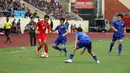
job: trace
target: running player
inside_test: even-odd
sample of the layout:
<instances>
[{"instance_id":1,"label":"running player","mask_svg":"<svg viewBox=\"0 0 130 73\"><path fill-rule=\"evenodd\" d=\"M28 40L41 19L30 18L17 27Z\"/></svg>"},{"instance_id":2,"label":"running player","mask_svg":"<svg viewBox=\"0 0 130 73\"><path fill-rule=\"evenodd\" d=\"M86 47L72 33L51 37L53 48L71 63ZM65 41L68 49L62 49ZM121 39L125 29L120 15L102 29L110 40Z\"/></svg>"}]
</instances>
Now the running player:
<instances>
[{"instance_id":1,"label":"running player","mask_svg":"<svg viewBox=\"0 0 130 73\"><path fill-rule=\"evenodd\" d=\"M122 45L124 33L126 33L125 26L125 22L122 20L123 16L122 14L118 14L117 16L117 20L113 22L111 27L114 31L111 44L110 43L110 48L108 52L110 54L112 50L112 48L114 45L116 40L119 40L118 53L119 56L123 55L121 53L122 49Z\"/></svg>"},{"instance_id":2,"label":"running player","mask_svg":"<svg viewBox=\"0 0 130 73\"><path fill-rule=\"evenodd\" d=\"M37 26L36 34L37 32L37 37L39 45L37 49L36 50L37 55L39 55L40 48L41 49L44 45L44 48L45 52L41 53L45 55L45 57L48 57L48 50L47 39L46 30L47 28L49 32L50 30L50 25L48 23L49 17L50 16L46 15L44 16L44 20L42 20L38 22L37 21L36 28Z\"/></svg>"},{"instance_id":3,"label":"running player","mask_svg":"<svg viewBox=\"0 0 130 73\"><path fill-rule=\"evenodd\" d=\"M64 24L65 20L65 18L61 18L60 21L60 25L58 25L55 29L54 31L53 29L53 32L57 30L58 30L58 35L59 33L58 37L53 44L52 48L53 47L55 49L60 51L61 53L62 49L65 53L66 56L67 54L67 50L65 46L66 44L67 39L66 36L68 33L68 29L66 25ZM62 46L60 49L58 46L60 43Z\"/></svg>"}]
</instances>

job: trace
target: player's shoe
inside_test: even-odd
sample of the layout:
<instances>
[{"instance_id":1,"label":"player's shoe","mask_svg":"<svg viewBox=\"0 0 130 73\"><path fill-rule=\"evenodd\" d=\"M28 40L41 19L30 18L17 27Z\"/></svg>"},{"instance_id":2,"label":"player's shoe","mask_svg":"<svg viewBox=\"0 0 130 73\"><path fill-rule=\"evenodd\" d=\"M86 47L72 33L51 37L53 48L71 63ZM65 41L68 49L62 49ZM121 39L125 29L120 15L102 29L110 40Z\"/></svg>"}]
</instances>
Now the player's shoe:
<instances>
[{"instance_id":1,"label":"player's shoe","mask_svg":"<svg viewBox=\"0 0 130 73\"><path fill-rule=\"evenodd\" d=\"M38 53L40 52L36 50L36 55L39 56L40 54Z\"/></svg>"},{"instance_id":2,"label":"player's shoe","mask_svg":"<svg viewBox=\"0 0 130 73\"><path fill-rule=\"evenodd\" d=\"M118 53L118 56L122 56L122 54L120 53Z\"/></svg>"},{"instance_id":3,"label":"player's shoe","mask_svg":"<svg viewBox=\"0 0 130 73\"><path fill-rule=\"evenodd\" d=\"M109 52L108 50L108 54L111 54L110 50Z\"/></svg>"},{"instance_id":4,"label":"player's shoe","mask_svg":"<svg viewBox=\"0 0 130 73\"><path fill-rule=\"evenodd\" d=\"M65 56L68 56L68 52L65 52Z\"/></svg>"},{"instance_id":5,"label":"player's shoe","mask_svg":"<svg viewBox=\"0 0 130 73\"><path fill-rule=\"evenodd\" d=\"M63 61L66 63L71 63L73 61L70 59Z\"/></svg>"},{"instance_id":6,"label":"player's shoe","mask_svg":"<svg viewBox=\"0 0 130 73\"><path fill-rule=\"evenodd\" d=\"M47 53L45 57L48 58L48 54Z\"/></svg>"},{"instance_id":7,"label":"player's shoe","mask_svg":"<svg viewBox=\"0 0 130 73\"><path fill-rule=\"evenodd\" d=\"M60 53L60 55L64 52L61 50Z\"/></svg>"},{"instance_id":8,"label":"player's shoe","mask_svg":"<svg viewBox=\"0 0 130 73\"><path fill-rule=\"evenodd\" d=\"M46 52L42 52L41 57L44 58L48 58L48 54Z\"/></svg>"},{"instance_id":9,"label":"player's shoe","mask_svg":"<svg viewBox=\"0 0 130 73\"><path fill-rule=\"evenodd\" d=\"M99 64L101 62L98 60L95 62Z\"/></svg>"}]
</instances>

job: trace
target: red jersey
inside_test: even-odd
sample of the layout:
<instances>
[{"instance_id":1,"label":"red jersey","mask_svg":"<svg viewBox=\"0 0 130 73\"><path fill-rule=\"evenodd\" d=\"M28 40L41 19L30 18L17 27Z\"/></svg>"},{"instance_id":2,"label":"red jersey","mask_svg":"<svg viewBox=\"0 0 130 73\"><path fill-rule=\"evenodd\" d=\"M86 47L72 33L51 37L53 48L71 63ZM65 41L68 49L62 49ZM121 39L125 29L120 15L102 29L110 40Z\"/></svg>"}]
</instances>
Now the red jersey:
<instances>
[{"instance_id":1,"label":"red jersey","mask_svg":"<svg viewBox=\"0 0 130 73\"><path fill-rule=\"evenodd\" d=\"M49 23L47 23L43 20L40 21L38 21L36 25L38 28L38 32L39 32L41 33L39 34L44 33L45 35L47 27L49 31L51 29Z\"/></svg>"}]
</instances>

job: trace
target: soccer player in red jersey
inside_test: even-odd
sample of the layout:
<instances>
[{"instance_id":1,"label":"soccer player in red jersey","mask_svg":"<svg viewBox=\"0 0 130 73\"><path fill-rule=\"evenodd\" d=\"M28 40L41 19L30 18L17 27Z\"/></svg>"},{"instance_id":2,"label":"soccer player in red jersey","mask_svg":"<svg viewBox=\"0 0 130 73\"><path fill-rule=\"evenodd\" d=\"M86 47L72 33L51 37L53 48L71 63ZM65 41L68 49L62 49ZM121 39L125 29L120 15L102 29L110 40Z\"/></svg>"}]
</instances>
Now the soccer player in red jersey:
<instances>
[{"instance_id":1,"label":"soccer player in red jersey","mask_svg":"<svg viewBox=\"0 0 130 73\"><path fill-rule=\"evenodd\" d=\"M37 49L36 50L36 54L39 55L40 48L41 49L44 45L44 49L46 51L41 53L46 55L44 56L47 57L48 57L48 51L47 38L46 30L47 28L49 32L51 30L50 27L49 22L48 24L49 17L50 16L46 15L44 16L44 20L38 21L36 25L37 29L36 34L37 32L37 37L39 45Z\"/></svg>"}]
</instances>

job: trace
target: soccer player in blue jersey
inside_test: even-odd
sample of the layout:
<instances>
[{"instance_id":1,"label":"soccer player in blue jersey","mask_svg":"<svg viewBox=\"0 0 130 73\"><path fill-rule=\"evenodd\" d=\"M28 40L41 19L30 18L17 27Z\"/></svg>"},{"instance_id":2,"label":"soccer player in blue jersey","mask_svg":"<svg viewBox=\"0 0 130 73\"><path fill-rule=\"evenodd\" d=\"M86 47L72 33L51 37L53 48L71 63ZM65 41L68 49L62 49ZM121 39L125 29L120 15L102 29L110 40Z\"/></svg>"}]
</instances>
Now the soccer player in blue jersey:
<instances>
[{"instance_id":1,"label":"soccer player in blue jersey","mask_svg":"<svg viewBox=\"0 0 130 73\"><path fill-rule=\"evenodd\" d=\"M88 35L84 33L81 27L77 27L79 28L76 28L75 42L74 46L72 50L72 54L71 52L69 59L64 61L66 62L64 63L71 63L75 52L77 50L80 48L83 48L84 46L84 48L81 52L80 54L82 55L85 50L87 49L89 54L90 54L97 63L101 63L100 62L97 58L93 51L92 50L92 42Z\"/></svg>"},{"instance_id":2,"label":"soccer player in blue jersey","mask_svg":"<svg viewBox=\"0 0 130 73\"><path fill-rule=\"evenodd\" d=\"M113 22L111 27L114 31L111 44L110 43L110 48L108 52L110 54L112 50L112 48L114 45L116 40L119 40L118 51L118 55L121 56L122 54L121 53L122 49L122 45L124 34L125 32L126 34L125 26L125 22L122 20L123 16L122 14L118 14L117 16L117 20Z\"/></svg>"},{"instance_id":3,"label":"soccer player in blue jersey","mask_svg":"<svg viewBox=\"0 0 130 73\"><path fill-rule=\"evenodd\" d=\"M60 21L60 25L58 25L55 29L54 31L53 29L53 32L57 30L58 30L58 37L53 44L52 48L53 47L55 49L60 51L61 53L62 51L62 49L65 53L66 56L68 53L66 47L65 47L67 39L66 36L68 33L68 29L66 25L64 24L65 20L65 18L61 18ZM60 43L62 46L60 49L58 46Z\"/></svg>"}]
</instances>

